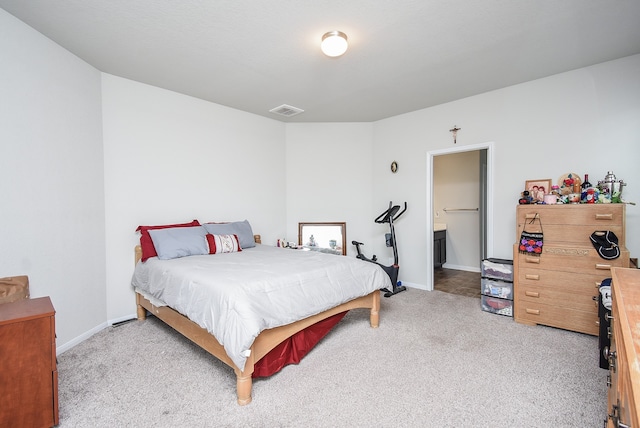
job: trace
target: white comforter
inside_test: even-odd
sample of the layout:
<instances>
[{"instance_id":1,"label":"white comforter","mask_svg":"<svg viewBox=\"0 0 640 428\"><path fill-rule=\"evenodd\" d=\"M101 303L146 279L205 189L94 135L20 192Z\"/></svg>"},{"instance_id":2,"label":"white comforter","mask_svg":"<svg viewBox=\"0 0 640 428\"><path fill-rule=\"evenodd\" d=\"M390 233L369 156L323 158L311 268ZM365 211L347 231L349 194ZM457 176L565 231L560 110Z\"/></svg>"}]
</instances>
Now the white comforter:
<instances>
[{"instance_id":1,"label":"white comforter","mask_svg":"<svg viewBox=\"0 0 640 428\"><path fill-rule=\"evenodd\" d=\"M223 345L228 355L239 368L243 370L249 349L255 339L262 330L288 324L331 308L384 287L390 287L390 278L379 266L351 257L339 256L309 251L287 249L261 245L235 253L192 256L168 260L159 260L156 256L136 265L132 281L133 286L156 305L164 303L181 313L207 330Z\"/></svg>"}]
</instances>

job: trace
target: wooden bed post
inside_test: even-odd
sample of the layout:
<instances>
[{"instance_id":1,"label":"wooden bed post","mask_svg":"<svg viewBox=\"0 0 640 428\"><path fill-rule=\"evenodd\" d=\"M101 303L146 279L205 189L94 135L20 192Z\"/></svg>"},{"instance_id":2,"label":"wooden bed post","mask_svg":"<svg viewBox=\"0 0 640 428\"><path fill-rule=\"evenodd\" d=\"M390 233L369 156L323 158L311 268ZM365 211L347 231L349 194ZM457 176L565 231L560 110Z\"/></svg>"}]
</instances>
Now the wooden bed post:
<instances>
[{"instance_id":1,"label":"wooden bed post","mask_svg":"<svg viewBox=\"0 0 640 428\"><path fill-rule=\"evenodd\" d=\"M138 321L139 320L145 320L147 312L145 308L141 305L140 299L142 296L138 293L136 293L137 316Z\"/></svg>"},{"instance_id":2,"label":"wooden bed post","mask_svg":"<svg viewBox=\"0 0 640 428\"><path fill-rule=\"evenodd\" d=\"M146 320L146 310L141 304L140 298L142 297L140 294L136 293L137 316L137 320ZM142 250L141 245L136 245L134 251L134 255L135 261L134 265L141 261L142 255Z\"/></svg>"},{"instance_id":3,"label":"wooden bed post","mask_svg":"<svg viewBox=\"0 0 640 428\"><path fill-rule=\"evenodd\" d=\"M237 403L242 406L249 404L252 400L251 394L252 390L252 374L254 370L254 352L252 348L250 355L245 362L245 370L241 372L238 368L234 366L234 371L236 375L237 379L236 385Z\"/></svg>"},{"instance_id":4,"label":"wooden bed post","mask_svg":"<svg viewBox=\"0 0 640 428\"><path fill-rule=\"evenodd\" d=\"M379 321L380 299L380 293L374 292L372 298L372 305L370 315L370 324L373 329L379 327Z\"/></svg>"}]
</instances>

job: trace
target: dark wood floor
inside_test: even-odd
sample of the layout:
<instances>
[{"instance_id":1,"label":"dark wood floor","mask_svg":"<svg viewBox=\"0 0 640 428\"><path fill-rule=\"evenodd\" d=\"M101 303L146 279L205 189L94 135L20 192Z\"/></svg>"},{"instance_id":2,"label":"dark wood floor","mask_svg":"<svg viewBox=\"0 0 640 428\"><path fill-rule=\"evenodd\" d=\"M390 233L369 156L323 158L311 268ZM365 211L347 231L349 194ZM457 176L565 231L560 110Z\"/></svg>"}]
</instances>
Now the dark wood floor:
<instances>
[{"instance_id":1,"label":"dark wood floor","mask_svg":"<svg viewBox=\"0 0 640 428\"><path fill-rule=\"evenodd\" d=\"M472 272L441 268L436 268L434 271L434 289L437 290L449 293L480 298L481 292L481 276L479 272Z\"/></svg>"}]
</instances>

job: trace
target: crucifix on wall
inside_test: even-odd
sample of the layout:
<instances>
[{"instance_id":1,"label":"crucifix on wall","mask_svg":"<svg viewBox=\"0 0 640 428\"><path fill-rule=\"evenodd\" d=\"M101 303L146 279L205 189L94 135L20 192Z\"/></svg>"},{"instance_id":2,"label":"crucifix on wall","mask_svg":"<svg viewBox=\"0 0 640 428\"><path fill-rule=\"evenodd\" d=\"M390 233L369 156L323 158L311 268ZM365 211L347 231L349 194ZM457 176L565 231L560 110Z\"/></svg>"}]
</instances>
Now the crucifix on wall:
<instances>
[{"instance_id":1,"label":"crucifix on wall","mask_svg":"<svg viewBox=\"0 0 640 428\"><path fill-rule=\"evenodd\" d=\"M457 132L462 128L458 128L455 124L454 127L448 131L452 132L454 141L454 144L456 144L457 140Z\"/></svg>"}]
</instances>

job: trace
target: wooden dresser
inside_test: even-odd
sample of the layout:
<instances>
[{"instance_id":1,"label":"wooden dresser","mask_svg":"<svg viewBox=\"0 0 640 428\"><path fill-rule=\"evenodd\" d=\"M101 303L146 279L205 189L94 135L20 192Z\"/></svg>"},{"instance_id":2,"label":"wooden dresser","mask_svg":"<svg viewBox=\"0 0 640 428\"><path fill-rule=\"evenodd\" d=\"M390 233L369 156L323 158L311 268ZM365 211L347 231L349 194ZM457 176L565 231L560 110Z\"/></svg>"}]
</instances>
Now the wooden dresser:
<instances>
[{"instance_id":1,"label":"wooden dresser","mask_svg":"<svg viewBox=\"0 0 640 428\"><path fill-rule=\"evenodd\" d=\"M640 401L640 269L632 269L614 268L612 274L612 315L610 319L611 343L610 349L606 352L609 362L609 369L607 419L607 427L640 427L640 417L638 413Z\"/></svg>"},{"instance_id":2,"label":"wooden dresser","mask_svg":"<svg viewBox=\"0 0 640 428\"><path fill-rule=\"evenodd\" d=\"M26 299L10 303L0 304L0 363L3 367L0 371L0 427L51 427L59 423L58 404L58 384L55 337L55 311L49 297Z\"/></svg>"},{"instance_id":3,"label":"wooden dresser","mask_svg":"<svg viewBox=\"0 0 640 428\"><path fill-rule=\"evenodd\" d=\"M625 204L567 204L563 205L518 205L517 210L517 223L516 238L518 240L525 224L528 232L540 231L540 222L528 223L537 215L541 221L544 243L541 256L524 255L518 252L518 241L514 246L514 317L517 322L533 325L541 324L598 336L598 314L597 297L601 280L611 276L611 267L629 267L629 253L625 245ZM620 255L617 259L607 260L600 257L590 241L590 234L600 230L612 230L619 239Z\"/></svg>"}]
</instances>

